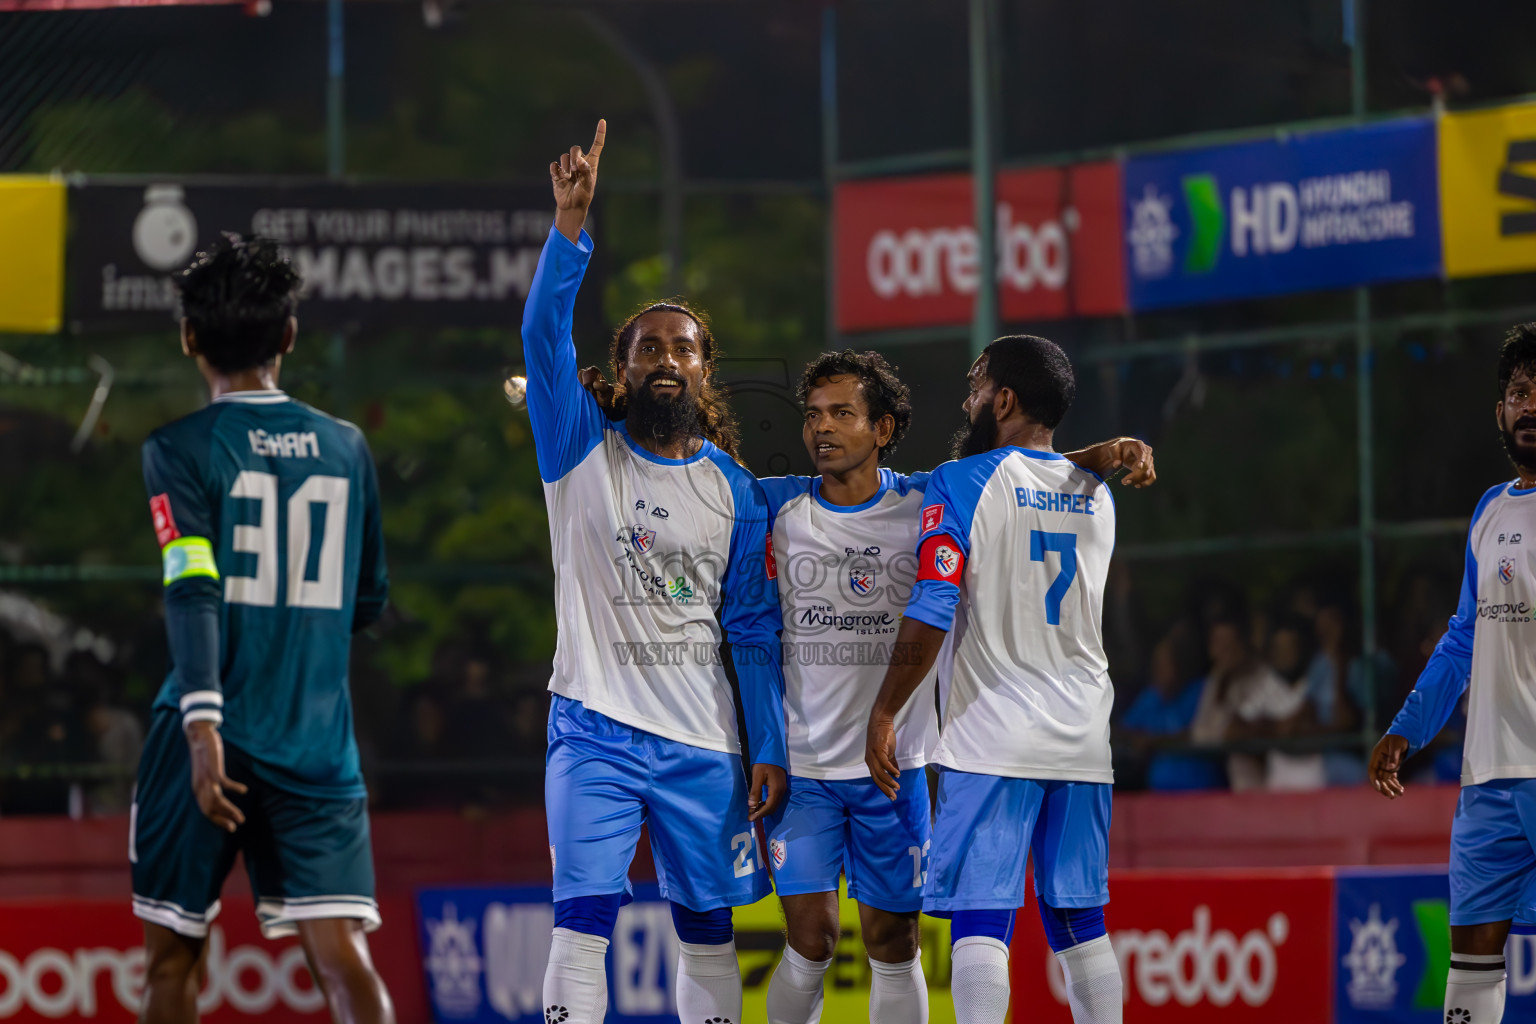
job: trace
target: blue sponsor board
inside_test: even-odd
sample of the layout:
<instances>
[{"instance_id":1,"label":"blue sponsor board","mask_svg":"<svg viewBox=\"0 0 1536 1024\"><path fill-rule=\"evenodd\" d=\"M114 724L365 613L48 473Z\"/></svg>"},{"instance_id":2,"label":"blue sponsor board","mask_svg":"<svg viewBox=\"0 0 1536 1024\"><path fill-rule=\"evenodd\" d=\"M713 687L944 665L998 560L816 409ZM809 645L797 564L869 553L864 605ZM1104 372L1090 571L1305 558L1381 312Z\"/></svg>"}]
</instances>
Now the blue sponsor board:
<instances>
[{"instance_id":1,"label":"blue sponsor board","mask_svg":"<svg viewBox=\"0 0 1536 1024\"><path fill-rule=\"evenodd\" d=\"M1408 119L1357 128L1295 135L1283 139L1133 158L1124 164L1126 268L1130 305L1136 311L1440 275L1442 262L1435 125L1431 119Z\"/></svg>"},{"instance_id":2,"label":"blue sponsor board","mask_svg":"<svg viewBox=\"0 0 1536 1024\"><path fill-rule=\"evenodd\" d=\"M1441 1024L1450 951L1447 874L1443 868L1351 868L1336 871L1336 913L1335 1024ZM1508 973L1504 1022L1536 1022L1536 934L1512 934L1506 949Z\"/></svg>"},{"instance_id":3,"label":"blue sponsor board","mask_svg":"<svg viewBox=\"0 0 1536 1024\"><path fill-rule=\"evenodd\" d=\"M548 887L478 887L428 888L417 893L417 911L424 970L434 1020L440 1024L543 1024L545 1017L542 990L555 914ZM608 957L609 1020L636 1024L677 1024L674 983L679 948L668 904L660 898L655 884L636 884L633 901L620 910Z\"/></svg>"}]
</instances>

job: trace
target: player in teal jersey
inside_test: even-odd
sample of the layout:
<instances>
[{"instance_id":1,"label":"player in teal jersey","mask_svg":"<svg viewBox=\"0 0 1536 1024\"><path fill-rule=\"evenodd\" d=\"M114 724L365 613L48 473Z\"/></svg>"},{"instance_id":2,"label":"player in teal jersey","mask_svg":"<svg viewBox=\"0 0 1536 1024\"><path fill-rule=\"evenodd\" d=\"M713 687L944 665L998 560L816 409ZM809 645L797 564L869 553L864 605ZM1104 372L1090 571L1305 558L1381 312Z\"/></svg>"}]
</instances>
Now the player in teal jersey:
<instances>
[{"instance_id":1,"label":"player in teal jersey","mask_svg":"<svg viewBox=\"0 0 1536 1024\"><path fill-rule=\"evenodd\" d=\"M139 772L130 835L134 913L145 922L146 972L142 1022L194 1022L209 927L219 910L219 894L238 852L244 855L263 932L269 937L297 934L336 1022L393 1022L393 1005L371 961L364 932L378 926L365 792L355 743L347 678L351 634L379 619L387 594L377 477L371 454L359 429L292 399L276 387L282 358L294 347L299 276L271 241L226 235L177 279L182 306L181 341L210 387L211 404L152 433L143 448L143 470L161 554L172 667L157 699Z\"/></svg>"}]
</instances>

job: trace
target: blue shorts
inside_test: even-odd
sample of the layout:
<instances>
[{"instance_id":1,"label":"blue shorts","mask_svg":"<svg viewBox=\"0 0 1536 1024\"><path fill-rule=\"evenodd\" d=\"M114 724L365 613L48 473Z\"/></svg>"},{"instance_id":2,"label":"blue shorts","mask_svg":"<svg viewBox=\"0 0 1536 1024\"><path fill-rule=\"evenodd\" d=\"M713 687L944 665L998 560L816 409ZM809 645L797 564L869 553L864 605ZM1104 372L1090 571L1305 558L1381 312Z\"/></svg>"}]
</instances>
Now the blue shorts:
<instances>
[{"instance_id":1,"label":"blue shorts","mask_svg":"<svg viewBox=\"0 0 1536 1024\"><path fill-rule=\"evenodd\" d=\"M896 802L886 797L869 777L849 780L821 780L791 776L787 803L768 822L769 853L775 889L780 896L837 891L840 873L847 875L849 896L868 906L896 913L914 913L920 910L930 844L930 802L925 768L903 770Z\"/></svg>"},{"instance_id":2,"label":"blue shorts","mask_svg":"<svg viewBox=\"0 0 1536 1024\"><path fill-rule=\"evenodd\" d=\"M642 824L647 824L661 897L698 912L752 904L770 893L769 877L754 826L748 822L747 785L739 755L703 749L622 724L563 696L551 697L545 782L546 810L554 874L553 900L631 892L627 871L636 851Z\"/></svg>"},{"instance_id":3,"label":"blue shorts","mask_svg":"<svg viewBox=\"0 0 1536 1024\"><path fill-rule=\"evenodd\" d=\"M1536 789L1536 779L1506 779L1462 787L1453 821L1449 873L1450 897L1450 923L1456 927L1515 919L1530 920L1536 913Z\"/></svg>"},{"instance_id":4,"label":"blue shorts","mask_svg":"<svg viewBox=\"0 0 1536 1024\"><path fill-rule=\"evenodd\" d=\"M1050 906L1067 909L1100 907L1108 903L1108 837L1111 815L1111 784L1103 783L1021 779L939 769L938 802L933 831L936 836L922 909L939 917L959 910L1016 909L1026 901L1026 861L1033 856L1036 895Z\"/></svg>"},{"instance_id":5,"label":"blue shorts","mask_svg":"<svg viewBox=\"0 0 1536 1024\"><path fill-rule=\"evenodd\" d=\"M288 792L262 780L243 751L225 743L226 775L249 786L247 794L225 794L245 814L245 823L229 834L202 815L191 786L190 756L177 709L156 710L140 762L130 823L133 911L140 918L190 937L203 938L220 909L220 892L238 854L243 854L263 935L271 939L296 934L300 920L342 918L359 919L368 929L379 927L365 798L325 799Z\"/></svg>"}]
</instances>

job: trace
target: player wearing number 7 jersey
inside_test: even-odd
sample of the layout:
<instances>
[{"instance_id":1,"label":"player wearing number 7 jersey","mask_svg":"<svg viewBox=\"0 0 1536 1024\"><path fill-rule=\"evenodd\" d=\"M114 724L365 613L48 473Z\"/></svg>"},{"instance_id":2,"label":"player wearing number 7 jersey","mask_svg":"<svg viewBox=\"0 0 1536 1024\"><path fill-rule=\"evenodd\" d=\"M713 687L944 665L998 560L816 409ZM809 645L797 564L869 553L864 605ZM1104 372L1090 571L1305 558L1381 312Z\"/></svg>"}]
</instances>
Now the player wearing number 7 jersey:
<instances>
[{"instance_id":1,"label":"player wearing number 7 jersey","mask_svg":"<svg viewBox=\"0 0 1536 1024\"><path fill-rule=\"evenodd\" d=\"M223 884L238 852L244 857L264 935L297 935L336 1021L393 1021L391 1002L368 954L364 931L378 926L366 807L347 685L350 635L379 618L387 595L377 479L371 454L359 430L291 398L276 387L281 358L293 348L299 277L272 241L226 236L179 277L183 351L195 358L213 397L208 407L154 431L143 447L143 469L161 555L172 668L158 696L140 767L130 830L134 913L145 922L147 964L143 1021L196 1021L200 960Z\"/></svg>"},{"instance_id":2,"label":"player wearing number 7 jersey","mask_svg":"<svg viewBox=\"0 0 1536 1024\"><path fill-rule=\"evenodd\" d=\"M1111 781L1109 718L1114 698L1101 641L1101 600L1114 541L1115 507L1104 480L1052 451L1052 436L1076 392L1072 365L1059 347L1041 338L1007 336L990 344L971 368L967 431L959 440L958 459L936 468L928 483L918 544L918 573L896 646L917 655L891 661L869 721L865 760L877 785L894 799L901 786L892 722L935 660L948 632L956 633L950 687L935 762L940 768L933 846L923 903L926 913L952 917L952 989L958 1024L1002 1024L1008 1007L1008 947L1015 910L1024 903L1026 862L1032 854L1041 918L1066 975L1069 1001L1076 1024L1103 1024L1121 1019L1121 979L1104 927Z\"/></svg>"}]
</instances>

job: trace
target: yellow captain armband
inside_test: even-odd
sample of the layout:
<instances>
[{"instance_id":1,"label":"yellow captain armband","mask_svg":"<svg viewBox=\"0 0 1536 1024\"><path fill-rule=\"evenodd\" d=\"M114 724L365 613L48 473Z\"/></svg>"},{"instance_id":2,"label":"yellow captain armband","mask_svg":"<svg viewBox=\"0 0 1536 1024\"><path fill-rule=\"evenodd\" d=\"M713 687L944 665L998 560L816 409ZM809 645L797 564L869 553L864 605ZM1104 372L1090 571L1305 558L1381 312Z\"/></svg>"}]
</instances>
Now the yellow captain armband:
<instances>
[{"instance_id":1,"label":"yellow captain armband","mask_svg":"<svg viewBox=\"0 0 1536 1024\"><path fill-rule=\"evenodd\" d=\"M170 542L162 550L164 586L169 586L179 580L195 577L206 577L216 580L220 578L210 540L200 537L183 537Z\"/></svg>"}]
</instances>

